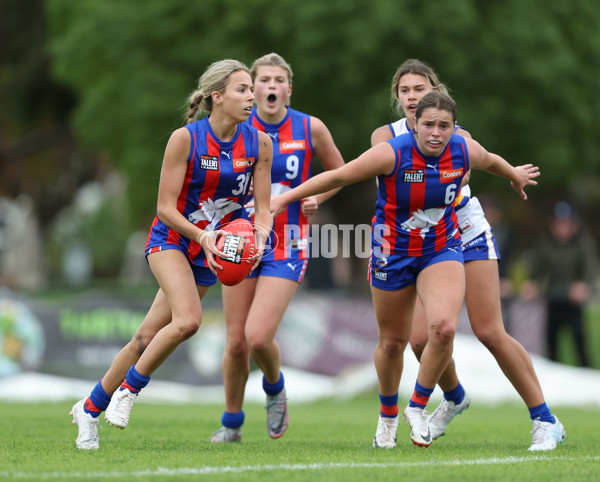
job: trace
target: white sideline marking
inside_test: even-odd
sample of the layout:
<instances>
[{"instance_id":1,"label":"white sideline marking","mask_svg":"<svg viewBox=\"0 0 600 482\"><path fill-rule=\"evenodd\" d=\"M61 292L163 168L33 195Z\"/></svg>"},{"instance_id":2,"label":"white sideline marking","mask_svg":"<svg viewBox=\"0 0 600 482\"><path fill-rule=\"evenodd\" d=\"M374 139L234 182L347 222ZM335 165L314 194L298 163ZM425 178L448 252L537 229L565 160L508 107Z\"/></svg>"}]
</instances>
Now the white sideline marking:
<instances>
[{"instance_id":1,"label":"white sideline marking","mask_svg":"<svg viewBox=\"0 0 600 482\"><path fill-rule=\"evenodd\" d=\"M600 456L567 457L563 456L530 456L528 457L513 457L465 460L445 461L436 460L420 462L376 463L330 463L263 465L249 466L216 466L180 468L173 469L169 468L158 468L153 470L122 472L113 471L105 472L53 472L49 473L19 472L12 474L5 471L0 472L0 477L51 479L79 478L140 477L158 477L186 475L207 475L231 473L286 471L297 471L320 470L344 468L393 468L431 466L455 466L509 464L515 464L534 461L540 461L549 462L554 460L567 461L600 461Z\"/></svg>"}]
</instances>

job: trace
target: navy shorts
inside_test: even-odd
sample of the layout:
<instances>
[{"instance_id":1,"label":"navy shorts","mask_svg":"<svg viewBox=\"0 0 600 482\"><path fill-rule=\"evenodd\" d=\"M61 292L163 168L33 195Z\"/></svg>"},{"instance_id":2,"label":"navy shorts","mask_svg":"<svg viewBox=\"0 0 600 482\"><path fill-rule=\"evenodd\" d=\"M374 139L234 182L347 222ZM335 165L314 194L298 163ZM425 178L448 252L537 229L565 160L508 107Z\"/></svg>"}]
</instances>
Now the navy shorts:
<instances>
[{"instance_id":1,"label":"navy shorts","mask_svg":"<svg viewBox=\"0 0 600 482\"><path fill-rule=\"evenodd\" d=\"M289 259L277 260L269 259L267 260L262 260L256 269L248 275L248 278L255 278L259 276L269 276L287 279L300 283L304 276L308 261L307 259Z\"/></svg>"},{"instance_id":2,"label":"navy shorts","mask_svg":"<svg viewBox=\"0 0 600 482\"><path fill-rule=\"evenodd\" d=\"M496 260L500 261L500 256L496 241L491 229L488 229L469 242L462 245L462 249L465 262L476 260Z\"/></svg>"},{"instance_id":3,"label":"navy shorts","mask_svg":"<svg viewBox=\"0 0 600 482\"><path fill-rule=\"evenodd\" d=\"M189 261L186 253L182 247L176 244L166 244L160 246L158 250L155 248L146 250L146 257L152 252L158 252L170 249L174 249L180 251L185 256L189 263L192 270L196 285L209 287L216 284L217 278L208 267L203 266L199 266Z\"/></svg>"},{"instance_id":4,"label":"navy shorts","mask_svg":"<svg viewBox=\"0 0 600 482\"><path fill-rule=\"evenodd\" d=\"M404 255L396 255L392 254L385 256L375 257L372 253L369 262L369 266L368 279L370 284L376 288L388 291L397 291L416 283L417 277L422 270L431 265L444 261L454 260L464 264L463 254L459 244L446 248L430 255L413 257Z\"/></svg>"}]
</instances>

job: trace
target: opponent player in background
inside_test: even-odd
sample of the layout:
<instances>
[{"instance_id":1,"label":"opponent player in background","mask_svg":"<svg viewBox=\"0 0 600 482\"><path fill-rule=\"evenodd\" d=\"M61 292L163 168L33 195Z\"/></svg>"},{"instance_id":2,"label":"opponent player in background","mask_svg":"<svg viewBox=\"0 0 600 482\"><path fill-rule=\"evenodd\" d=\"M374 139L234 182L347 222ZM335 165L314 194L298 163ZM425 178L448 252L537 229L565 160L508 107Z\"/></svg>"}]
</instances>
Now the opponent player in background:
<instances>
[{"instance_id":1,"label":"opponent player in background","mask_svg":"<svg viewBox=\"0 0 600 482\"><path fill-rule=\"evenodd\" d=\"M265 229L256 229L257 252L255 256L258 262L273 222L269 209L272 144L269 137L246 123L253 104L252 80L248 68L239 61L227 59L213 63L200 78L198 89L191 94L186 119L188 124L172 133L165 150L160 178L156 218L151 227L145 251L148 263L160 286L151 308L131 340L116 356L109 370L93 389L90 396L76 403L72 408L73 422L80 428L76 444L79 449L95 449L99 448L98 431L99 414L105 410L107 423L122 428L127 427L132 406L139 392L147 385L153 372L163 363L179 344L196 333L201 323L202 313L201 299L216 280L216 238L224 233L220 227L241 216L252 179L254 183L255 225ZM208 117L196 120L202 110L209 113Z\"/></svg>"},{"instance_id":2,"label":"opponent player in background","mask_svg":"<svg viewBox=\"0 0 600 482\"><path fill-rule=\"evenodd\" d=\"M483 169L510 180L514 189L526 200L524 186L537 184L538 168L530 164L514 167L498 155L490 153L475 141L453 134L456 121L456 104L450 96L437 92L431 92L421 98L416 108L414 130L376 145L351 162L338 169L320 174L292 190L271 198L271 211L275 215L283 211L288 204L305 197L376 177L378 181L376 213L372 234L369 280L378 326L379 341L375 351L375 363L381 400L381 411L388 417L380 417L374 444L378 447L380 440L390 447L395 446L398 409L397 399L403 364L403 355L410 336L416 298L423 303L427 326L430 336L422 354L414 393L404 413L411 430L411 439L416 445L429 446L432 439L425 410L429 397L451 359L454 336L465 292L465 273L458 224L453 205L464 177L470 168ZM380 419L395 417L397 421L392 425ZM379 436L380 429L390 431L385 438Z\"/></svg>"},{"instance_id":3,"label":"opponent player in background","mask_svg":"<svg viewBox=\"0 0 600 482\"><path fill-rule=\"evenodd\" d=\"M469 186L465 184L454 203L461 235L466 277L466 305L472 329L476 336L492 354L505 375L517 391L527 406L533 423L531 451L552 450L565 438L565 429L546 405L540 384L528 353L521 344L506 332L502 317L498 266L500 256L492 230L476 197L472 197ZM447 88L441 83L432 68L419 60L409 59L398 68L393 78L391 87L392 103L403 118L393 123L379 127L372 133L371 144L375 145L414 129L416 107L420 99L426 94L433 91L447 92ZM453 358L437 383L443 391L444 399L428 419L432 440L443 435L451 420L469 406L470 400L459 381ZM421 357L428 338L426 318L422 302L417 299L410 342L417 359ZM383 397L380 423L376 436L376 445L386 447L395 445L397 417L386 415L390 410L387 398ZM470 134L457 126L454 133L470 138Z\"/></svg>"},{"instance_id":4,"label":"opponent player in background","mask_svg":"<svg viewBox=\"0 0 600 482\"><path fill-rule=\"evenodd\" d=\"M267 426L269 437L276 438L283 436L289 424L284 376L281 370L280 347L274 338L285 311L303 278L308 263L308 217L316 211L319 204L338 191L333 191L296 201L288 206L286 210L275 218L272 234L267 245L274 249L266 251L260 264L246 280L235 286L223 288L223 299L226 322L227 337L223 363L223 374L226 403L221 420L222 427L212 434L210 442L233 442L241 440L241 428L244 422L243 400L250 367L250 355L263 373L263 388L266 394ZM273 162L271 176L271 194L276 195L298 186L310 177L312 160L315 156L327 171L345 164L326 125L319 119L289 107L292 90L292 68L282 57L275 53L270 53L256 60L251 68L256 103L248 122L271 138L273 145Z\"/></svg>"}]
</instances>

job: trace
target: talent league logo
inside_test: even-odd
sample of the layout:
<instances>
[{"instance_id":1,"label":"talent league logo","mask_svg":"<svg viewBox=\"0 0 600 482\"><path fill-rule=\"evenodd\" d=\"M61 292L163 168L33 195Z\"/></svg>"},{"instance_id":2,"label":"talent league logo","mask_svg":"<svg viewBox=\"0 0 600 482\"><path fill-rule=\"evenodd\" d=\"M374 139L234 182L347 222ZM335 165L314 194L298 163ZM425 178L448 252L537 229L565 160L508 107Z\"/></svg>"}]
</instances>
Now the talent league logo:
<instances>
[{"instance_id":1,"label":"talent league logo","mask_svg":"<svg viewBox=\"0 0 600 482\"><path fill-rule=\"evenodd\" d=\"M222 251L226 256L223 258L232 263L240 264L242 260L242 255L244 247L246 241L244 237L235 235L229 235L225 237L223 248L222 247Z\"/></svg>"},{"instance_id":2,"label":"talent league logo","mask_svg":"<svg viewBox=\"0 0 600 482\"><path fill-rule=\"evenodd\" d=\"M205 155L201 155L200 158L200 168L206 170L218 171L219 169L219 161L218 157L214 156Z\"/></svg>"},{"instance_id":3,"label":"talent league logo","mask_svg":"<svg viewBox=\"0 0 600 482\"><path fill-rule=\"evenodd\" d=\"M424 169L405 169L403 175L403 182L410 183L424 183Z\"/></svg>"}]
</instances>

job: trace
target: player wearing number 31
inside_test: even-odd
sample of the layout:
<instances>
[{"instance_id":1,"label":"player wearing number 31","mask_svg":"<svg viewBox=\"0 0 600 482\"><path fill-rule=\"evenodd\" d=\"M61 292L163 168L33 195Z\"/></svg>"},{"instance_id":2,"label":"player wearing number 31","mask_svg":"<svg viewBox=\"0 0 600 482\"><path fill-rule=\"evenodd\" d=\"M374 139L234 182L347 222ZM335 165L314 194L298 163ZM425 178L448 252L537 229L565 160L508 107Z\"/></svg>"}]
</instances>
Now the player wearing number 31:
<instances>
[{"instance_id":1,"label":"player wearing number 31","mask_svg":"<svg viewBox=\"0 0 600 482\"><path fill-rule=\"evenodd\" d=\"M148 263L160 287L152 305L132 339L115 357L110 368L88 397L76 403L72 410L73 422L80 428L76 444L79 449L98 449L98 423L100 413L106 410L106 421L122 429L128 425L132 405L139 393L148 383L152 374L181 343L196 333L200 326L202 315L201 300L209 288L216 283L216 270L221 268L215 261L217 237L227 233L219 228L240 217L248 194L250 179L254 179L254 197L256 204L255 227L263 226L255 232L257 251L253 256L257 265L272 225L269 207L272 143L267 135L258 131L247 124L254 98L250 73L245 65L235 60L225 59L212 64L200 78L198 89L191 94L186 119L187 125L174 131L166 145L159 184L157 214L151 227L145 251ZM210 116L195 120L202 111L208 112Z\"/></svg>"},{"instance_id":2,"label":"player wearing number 31","mask_svg":"<svg viewBox=\"0 0 600 482\"><path fill-rule=\"evenodd\" d=\"M413 131L376 145L351 162L336 170L320 174L293 190L271 199L271 210L275 215L289 203L304 197L361 181L374 177L378 177L378 195L372 239L372 250L368 274L378 327L379 338L374 357L381 397L397 397L402 370L403 354L411 333L411 326L416 297L423 302L429 336L429 340L423 352L411 405L404 412L411 429L411 439L416 445L427 446L431 443L431 436L423 408L451 357L456 327L465 292L465 274L457 219L452 206L468 168L482 169L507 179L523 199L527 199L523 187L537 184L538 168L529 164L514 168L500 156L490 153L474 140L453 134L456 120L456 104L450 96L437 92L432 92L421 98L417 106L415 127ZM382 411L390 404L382 398Z\"/></svg>"}]
</instances>

